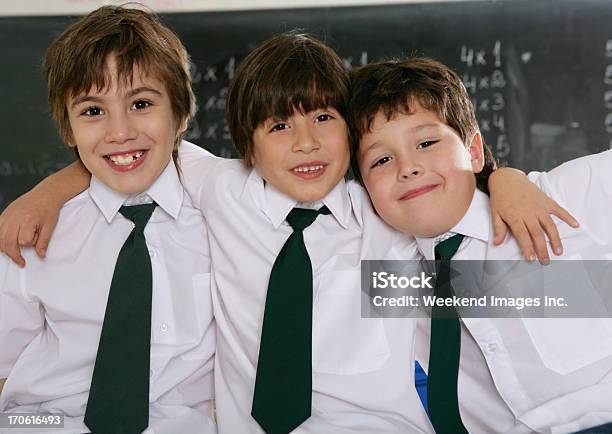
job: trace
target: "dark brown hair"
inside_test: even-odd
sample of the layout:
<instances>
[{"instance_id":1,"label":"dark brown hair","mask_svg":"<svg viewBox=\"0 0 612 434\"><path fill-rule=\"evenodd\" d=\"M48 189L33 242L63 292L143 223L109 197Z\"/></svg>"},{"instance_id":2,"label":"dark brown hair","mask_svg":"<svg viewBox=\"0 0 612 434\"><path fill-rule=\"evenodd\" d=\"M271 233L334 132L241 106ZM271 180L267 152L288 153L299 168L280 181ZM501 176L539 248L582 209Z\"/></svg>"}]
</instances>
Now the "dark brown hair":
<instances>
[{"instance_id":1,"label":"dark brown hair","mask_svg":"<svg viewBox=\"0 0 612 434\"><path fill-rule=\"evenodd\" d=\"M372 123L377 113L382 112L388 120L400 113L411 113L410 103L415 100L424 108L437 114L440 120L452 128L466 145L473 133L479 130L474 108L466 89L458 75L445 65L432 59L424 57L384 61L370 64L351 71L351 96L349 102L350 111L348 121L352 131L351 150L351 164L357 178L361 180L358 164L359 141L363 135L370 131ZM478 188L488 194L488 177L498 167L488 146L483 143L485 164L482 171L476 175Z\"/></svg>"},{"instance_id":2,"label":"dark brown hair","mask_svg":"<svg viewBox=\"0 0 612 434\"><path fill-rule=\"evenodd\" d=\"M118 79L126 83L131 82L135 65L161 81L167 90L177 125L184 120L188 120L195 114L195 97L192 90L189 68L189 57L179 38L154 15L142 10L118 6L104 6L92 12L67 28L48 48L44 62L44 66L48 87L48 100L61 137L65 143L74 145L72 131L69 122L67 104L68 99L88 91L94 87L99 91L108 87L111 79L105 67L108 56L112 53L116 55ZM176 159L176 149L182 138L182 133L176 136L174 156Z\"/></svg>"},{"instance_id":3,"label":"dark brown hair","mask_svg":"<svg viewBox=\"0 0 612 434\"><path fill-rule=\"evenodd\" d=\"M247 166L252 166L253 148L253 134L258 125L269 118L286 119L296 111L307 112L319 108L334 107L345 119L348 95L348 73L341 60L334 50L313 36L294 30L273 37L267 40L248 55L240 65L229 87L226 112L227 122L235 147Z\"/></svg>"}]
</instances>

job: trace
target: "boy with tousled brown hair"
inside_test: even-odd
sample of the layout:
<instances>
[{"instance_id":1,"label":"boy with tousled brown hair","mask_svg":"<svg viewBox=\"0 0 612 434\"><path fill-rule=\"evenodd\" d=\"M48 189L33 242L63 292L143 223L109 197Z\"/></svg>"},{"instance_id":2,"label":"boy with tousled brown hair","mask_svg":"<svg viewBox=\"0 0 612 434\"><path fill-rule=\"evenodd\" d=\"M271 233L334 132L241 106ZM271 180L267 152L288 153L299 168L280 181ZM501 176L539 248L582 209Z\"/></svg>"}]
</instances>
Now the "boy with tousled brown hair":
<instances>
[{"instance_id":1,"label":"boy with tousled brown hair","mask_svg":"<svg viewBox=\"0 0 612 434\"><path fill-rule=\"evenodd\" d=\"M63 33L48 49L45 57L44 68L47 81L48 99L52 114L64 143L71 145L76 152L66 104L67 98L80 94L94 87L101 91L109 85L108 71L104 70L105 54L111 52L117 52L117 68L118 76L124 85L133 81L132 73L136 64L149 74L154 74L166 84L176 122L187 124L195 113L196 107L189 68L189 56L184 47L173 31L163 25L150 13L137 9L103 7L91 13L88 20L80 20L71 26L71 31ZM184 132L184 127L175 138L175 146L178 148ZM177 150L173 149L173 157L176 163ZM104 44L97 40L104 36Z\"/></svg>"},{"instance_id":2,"label":"boy with tousled brown hair","mask_svg":"<svg viewBox=\"0 0 612 434\"><path fill-rule=\"evenodd\" d=\"M173 159L195 107L189 72L189 58L178 37L149 12L105 5L72 24L49 46L44 63L51 109L62 139L78 154L77 171L89 170L85 190L60 209L55 241L44 262L31 250L24 252L30 266L20 269L4 257L0 258L0 376L0 413L63 414L63 426L51 432L139 433L216 432L213 410L213 364L215 337L209 283L210 261L206 228L201 215L185 194ZM66 191L75 187L68 182L57 187Z\"/></svg>"},{"instance_id":3,"label":"boy with tousled brown hair","mask_svg":"<svg viewBox=\"0 0 612 434\"><path fill-rule=\"evenodd\" d=\"M353 161L379 215L392 227L416 238L420 253L428 260L518 260L521 254L515 239L510 238L497 247L493 242L489 203L485 181L495 164L481 136L468 94L459 76L448 67L430 58L410 58L369 64L352 72L351 122L356 136L352 145ZM434 314L431 319L418 319L415 354L428 373L428 409L436 432L471 433L540 432L608 432L612 427L612 406L608 398L612 392L612 382L609 375L612 365L611 318L471 318L441 317ZM546 173L529 175L539 187L577 216L582 226L574 230L560 221L555 222L565 248L559 259L609 259L612 255L612 229L608 222L612 192L607 176L612 168L612 150L569 162ZM512 296L524 298L523 284L516 278L506 283ZM579 288L587 296L592 288L586 283ZM469 288L456 288L458 296ZM563 311L570 316L571 306Z\"/></svg>"}]
</instances>

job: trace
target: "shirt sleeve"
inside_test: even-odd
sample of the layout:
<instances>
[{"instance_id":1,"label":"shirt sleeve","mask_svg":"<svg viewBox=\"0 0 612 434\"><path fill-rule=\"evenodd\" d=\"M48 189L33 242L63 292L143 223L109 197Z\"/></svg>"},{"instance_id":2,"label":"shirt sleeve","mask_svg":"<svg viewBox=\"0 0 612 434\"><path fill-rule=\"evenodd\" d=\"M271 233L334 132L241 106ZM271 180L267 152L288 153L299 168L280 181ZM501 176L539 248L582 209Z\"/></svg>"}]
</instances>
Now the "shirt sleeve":
<instances>
[{"instance_id":1,"label":"shirt sleeve","mask_svg":"<svg viewBox=\"0 0 612 434\"><path fill-rule=\"evenodd\" d=\"M181 180L185 189L190 197L195 207L201 210L206 206L207 191L209 186L213 168L216 163L223 159L215 156L209 152L190 142L183 141L179 147L178 160L180 171L182 175Z\"/></svg>"},{"instance_id":2,"label":"shirt sleeve","mask_svg":"<svg viewBox=\"0 0 612 434\"><path fill-rule=\"evenodd\" d=\"M601 234L612 242L612 230L609 224L609 214L612 210L612 183L609 178L612 171L612 149L599 153L590 155L567 162L549 171L540 173L532 172L528 177L546 193L573 214L581 224L587 224L597 234Z\"/></svg>"},{"instance_id":3,"label":"shirt sleeve","mask_svg":"<svg viewBox=\"0 0 612 434\"><path fill-rule=\"evenodd\" d=\"M44 310L38 301L27 296L24 286L25 277L25 270L20 269L5 256L0 254L0 378L7 378L18 358L27 346L42 329L44 325Z\"/></svg>"}]
</instances>

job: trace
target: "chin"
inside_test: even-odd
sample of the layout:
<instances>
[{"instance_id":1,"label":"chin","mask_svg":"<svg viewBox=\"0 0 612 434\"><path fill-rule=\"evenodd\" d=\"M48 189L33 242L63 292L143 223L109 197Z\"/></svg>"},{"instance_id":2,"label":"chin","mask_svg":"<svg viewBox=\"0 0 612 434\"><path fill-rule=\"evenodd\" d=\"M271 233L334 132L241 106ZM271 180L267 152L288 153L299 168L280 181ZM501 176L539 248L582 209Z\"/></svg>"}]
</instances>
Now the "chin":
<instances>
[{"instance_id":1,"label":"chin","mask_svg":"<svg viewBox=\"0 0 612 434\"><path fill-rule=\"evenodd\" d=\"M110 185L112 189L124 195L131 196L136 195L141 193L145 191L150 187L151 183L144 183L140 182L138 183L117 183L113 185Z\"/></svg>"},{"instance_id":2,"label":"chin","mask_svg":"<svg viewBox=\"0 0 612 434\"><path fill-rule=\"evenodd\" d=\"M301 202L314 202L322 200L329 192L326 193L317 191L313 191L307 192L302 191L293 197L298 201Z\"/></svg>"},{"instance_id":3,"label":"chin","mask_svg":"<svg viewBox=\"0 0 612 434\"><path fill-rule=\"evenodd\" d=\"M421 225L414 225L408 228L403 232L407 233L416 237L425 238L432 238L443 234L447 232L452 229L453 225L434 224L430 221L426 221Z\"/></svg>"}]
</instances>

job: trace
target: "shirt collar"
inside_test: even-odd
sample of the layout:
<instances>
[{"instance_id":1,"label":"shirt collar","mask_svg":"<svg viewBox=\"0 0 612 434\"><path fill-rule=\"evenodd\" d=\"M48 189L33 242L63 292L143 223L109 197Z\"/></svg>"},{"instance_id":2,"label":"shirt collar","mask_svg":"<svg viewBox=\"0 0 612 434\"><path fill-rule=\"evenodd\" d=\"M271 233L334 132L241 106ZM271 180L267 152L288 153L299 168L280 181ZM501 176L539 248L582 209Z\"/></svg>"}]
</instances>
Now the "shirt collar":
<instances>
[{"instance_id":1,"label":"shirt collar","mask_svg":"<svg viewBox=\"0 0 612 434\"><path fill-rule=\"evenodd\" d=\"M347 186L352 208L357 222L360 228L363 228L364 215L365 209L371 214L376 214L371 203L370 197L365 189L360 184L355 181L348 181Z\"/></svg>"},{"instance_id":2,"label":"shirt collar","mask_svg":"<svg viewBox=\"0 0 612 434\"><path fill-rule=\"evenodd\" d=\"M467 211L459 222L448 232L432 238L427 238L415 237L420 251L429 260L435 259L434 251L436 243L448 238L447 235L460 234L470 238L475 238L487 243L490 238L491 220L489 201L489 197L481 191L476 188L471 203Z\"/></svg>"},{"instance_id":3,"label":"shirt collar","mask_svg":"<svg viewBox=\"0 0 612 434\"><path fill-rule=\"evenodd\" d=\"M146 191L133 196L129 196L115 191L109 187L96 177L92 176L88 193L100 211L104 216L108 223L111 223L122 205L126 202L132 204L156 202L160 208L164 210L167 215L174 219L178 219L183 200L183 188L178 175L176 167L172 159L161 174L155 181Z\"/></svg>"},{"instance_id":4,"label":"shirt collar","mask_svg":"<svg viewBox=\"0 0 612 434\"><path fill-rule=\"evenodd\" d=\"M258 172L256 168L253 168L247 180L245 191L249 191L256 204L269 220L276 230L283 223L291 210L296 207L311 207L307 204L301 204L291 197L280 191L270 184L265 182ZM320 202L327 207L338 222L344 229L348 228L352 210L352 206L346 183L343 178Z\"/></svg>"}]
</instances>

